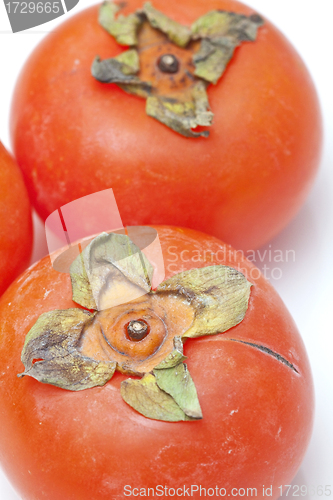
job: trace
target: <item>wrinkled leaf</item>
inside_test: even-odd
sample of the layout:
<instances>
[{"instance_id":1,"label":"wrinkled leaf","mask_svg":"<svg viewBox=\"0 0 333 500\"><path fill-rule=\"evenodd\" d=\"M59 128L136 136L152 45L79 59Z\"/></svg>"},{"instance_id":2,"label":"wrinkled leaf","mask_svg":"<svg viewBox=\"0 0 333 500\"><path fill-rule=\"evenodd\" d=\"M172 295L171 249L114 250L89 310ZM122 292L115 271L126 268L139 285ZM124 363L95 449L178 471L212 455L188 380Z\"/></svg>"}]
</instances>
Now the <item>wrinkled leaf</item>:
<instances>
[{"instance_id":1,"label":"wrinkled leaf","mask_svg":"<svg viewBox=\"0 0 333 500\"><path fill-rule=\"evenodd\" d=\"M217 45L213 44L210 40L203 40L199 51L195 54L193 58L196 68L195 72L196 76L200 77L212 83L216 84L223 73L228 63L231 59L234 53L235 45L227 39Z\"/></svg>"},{"instance_id":2,"label":"wrinkled leaf","mask_svg":"<svg viewBox=\"0 0 333 500\"><path fill-rule=\"evenodd\" d=\"M96 57L92 64L91 71L93 77L102 83L114 83L127 92L131 94L146 98L151 94L151 83L143 81L135 75L139 70L139 60L137 51L133 49L124 52L115 58L113 58L102 60L98 57Z\"/></svg>"},{"instance_id":3,"label":"wrinkled leaf","mask_svg":"<svg viewBox=\"0 0 333 500\"><path fill-rule=\"evenodd\" d=\"M145 99L149 97L151 94L152 88L150 83L148 82L142 82L140 79L141 83L139 84L117 84L119 87L129 94L137 96Z\"/></svg>"},{"instance_id":4,"label":"wrinkled leaf","mask_svg":"<svg viewBox=\"0 0 333 500\"><path fill-rule=\"evenodd\" d=\"M158 286L156 292L168 292L177 293L183 295L195 309L195 317L192 326L184 333L183 338L192 337L196 337L224 332L242 321L247 311L251 284L247 280L243 274L233 268L221 265L216 265L197 269L193 269L173 276Z\"/></svg>"},{"instance_id":5,"label":"wrinkled leaf","mask_svg":"<svg viewBox=\"0 0 333 500\"><path fill-rule=\"evenodd\" d=\"M96 57L92 65L91 71L93 76L99 81L103 83L129 83L139 85L142 83L140 79L135 76L131 72L131 68L123 63L114 58L102 60L98 57Z\"/></svg>"},{"instance_id":6,"label":"wrinkled leaf","mask_svg":"<svg viewBox=\"0 0 333 500\"><path fill-rule=\"evenodd\" d=\"M136 13L127 16L119 15L116 19L116 15L120 9L120 6L110 1L106 1L101 5L99 13L99 22L117 41L121 45L135 46L138 43L137 34L139 28L143 21L142 17Z\"/></svg>"},{"instance_id":7,"label":"wrinkled leaf","mask_svg":"<svg viewBox=\"0 0 333 500\"><path fill-rule=\"evenodd\" d=\"M114 83L130 94L136 95L145 99L151 94L151 84L142 80L135 75L139 70L139 63L138 54L136 50L127 50L118 56L102 60L98 57L95 58L91 67L91 74L97 80L102 83Z\"/></svg>"},{"instance_id":8,"label":"wrinkled leaf","mask_svg":"<svg viewBox=\"0 0 333 500\"><path fill-rule=\"evenodd\" d=\"M213 122L214 114L211 112L206 89L208 85L200 80L193 88L192 93L195 104L196 118L196 122L198 126L211 126L212 122Z\"/></svg>"},{"instance_id":9,"label":"wrinkled leaf","mask_svg":"<svg viewBox=\"0 0 333 500\"><path fill-rule=\"evenodd\" d=\"M79 304L89 309L102 310L120 304L128 302L150 291L153 272L153 267L138 247L125 235L113 233L109 234L103 233L95 238L74 261L70 269L73 293L73 300Z\"/></svg>"},{"instance_id":10,"label":"wrinkled leaf","mask_svg":"<svg viewBox=\"0 0 333 500\"><path fill-rule=\"evenodd\" d=\"M255 41L257 34L257 29L263 22L261 18L255 15L249 17L231 12L219 11L212 11L199 18L192 26L192 35L194 39L202 38L200 49L193 57L193 61L196 67L195 75L208 81L216 84L223 73L228 63L232 57L235 49L241 42L248 41Z\"/></svg>"},{"instance_id":11,"label":"wrinkled leaf","mask_svg":"<svg viewBox=\"0 0 333 500\"><path fill-rule=\"evenodd\" d=\"M194 420L185 414L172 397L158 387L155 376L149 373L139 380L127 379L121 383L121 394L125 402L137 411L148 418L172 422L190 420Z\"/></svg>"},{"instance_id":12,"label":"wrinkled leaf","mask_svg":"<svg viewBox=\"0 0 333 500\"><path fill-rule=\"evenodd\" d=\"M230 39L241 41L254 41L256 37L258 27L263 24L263 20L257 15L248 16L231 12L219 10L214 10L205 14L196 20L191 27L192 37L195 39L203 38L230 37Z\"/></svg>"},{"instance_id":13,"label":"wrinkled leaf","mask_svg":"<svg viewBox=\"0 0 333 500\"><path fill-rule=\"evenodd\" d=\"M112 1L104 1L100 7L99 12L99 16L98 20L100 25L106 30L109 31L109 27L114 23L116 14L120 11L120 6Z\"/></svg>"},{"instance_id":14,"label":"wrinkled leaf","mask_svg":"<svg viewBox=\"0 0 333 500\"><path fill-rule=\"evenodd\" d=\"M195 419L202 419L202 413L195 386L185 363L181 363L172 368L154 370L154 374L156 378L157 385L164 391L170 395L184 412L188 416Z\"/></svg>"},{"instance_id":15,"label":"wrinkled leaf","mask_svg":"<svg viewBox=\"0 0 333 500\"><path fill-rule=\"evenodd\" d=\"M181 47L185 47L189 42L191 38L191 31L188 27L181 24L171 19L167 16L153 7L150 2L146 2L144 6L143 11L146 15L152 27L158 29L168 36L169 40Z\"/></svg>"},{"instance_id":16,"label":"wrinkled leaf","mask_svg":"<svg viewBox=\"0 0 333 500\"><path fill-rule=\"evenodd\" d=\"M113 375L116 368L116 362L98 361L81 355L78 349L80 337L84 326L91 321L94 315L85 310L77 309L57 310L42 314L27 335L21 357L26 370L18 376L28 375L41 382L53 385L69 390L76 391L104 385Z\"/></svg>"},{"instance_id":17,"label":"wrinkled leaf","mask_svg":"<svg viewBox=\"0 0 333 500\"><path fill-rule=\"evenodd\" d=\"M172 352L161 362L153 369L157 370L174 367L183 362L186 358L187 357L183 355L183 343L180 337L175 337L173 341L174 343L174 348Z\"/></svg>"},{"instance_id":18,"label":"wrinkled leaf","mask_svg":"<svg viewBox=\"0 0 333 500\"><path fill-rule=\"evenodd\" d=\"M137 56L137 51L133 50L129 50L121 54L115 58L113 58L102 60L98 57L96 57L92 64L91 71L92 75L99 81L103 83L129 84L133 86L149 87L149 84L140 80L137 76L133 76L139 71L139 60Z\"/></svg>"},{"instance_id":19,"label":"wrinkled leaf","mask_svg":"<svg viewBox=\"0 0 333 500\"><path fill-rule=\"evenodd\" d=\"M199 126L207 126L211 124L214 115L206 108L209 106L208 99L204 86L200 83L193 88L192 95L192 100L183 102L174 98L152 96L148 97L146 105L146 111L149 116L153 117L175 131L186 137L208 137L209 131L196 132L192 130Z\"/></svg>"}]
</instances>

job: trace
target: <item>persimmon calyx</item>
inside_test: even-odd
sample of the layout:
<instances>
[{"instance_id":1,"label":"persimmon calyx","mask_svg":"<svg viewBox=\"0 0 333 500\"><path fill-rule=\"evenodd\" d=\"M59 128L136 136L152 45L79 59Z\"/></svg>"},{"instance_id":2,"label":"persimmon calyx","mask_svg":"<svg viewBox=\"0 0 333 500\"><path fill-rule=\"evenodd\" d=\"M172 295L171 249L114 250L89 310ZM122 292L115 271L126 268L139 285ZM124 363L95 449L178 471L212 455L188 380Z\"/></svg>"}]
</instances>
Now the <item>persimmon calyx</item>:
<instances>
[{"instance_id":1,"label":"persimmon calyx","mask_svg":"<svg viewBox=\"0 0 333 500\"><path fill-rule=\"evenodd\" d=\"M183 344L187 339L224 332L242 321L247 311L251 285L242 273L230 267L219 265L190 270L173 276L159 285L155 291L151 290L153 267L138 247L125 235L103 233L95 238L74 261L70 270L74 300L79 304L96 312L91 312L77 308L51 311L41 315L26 337L21 358L26 370L20 376L28 375L41 382L50 384L69 390L76 391L103 385L110 380L116 370L126 374L143 377L139 380L128 379L121 384L121 396L132 407L147 417L166 421L193 420L203 418L194 383L184 362Z\"/></svg>"},{"instance_id":2,"label":"persimmon calyx","mask_svg":"<svg viewBox=\"0 0 333 500\"><path fill-rule=\"evenodd\" d=\"M195 131L198 126L210 127L213 120L213 114L210 110L206 88L210 83L217 84L233 55L235 48L245 42L255 42L258 28L263 24L262 18L256 14L248 16L220 10L210 11L195 21L191 27L182 25L156 9L149 3L145 3L142 9L127 16L121 14L122 6L112 1L105 1L99 10L99 24L121 44L131 48L116 57L102 60L97 56L92 65L92 75L101 83L115 83L127 92L147 99L146 113L185 137L208 137L209 130ZM203 112L207 117L202 119ZM198 95L197 88L201 89Z\"/></svg>"}]
</instances>

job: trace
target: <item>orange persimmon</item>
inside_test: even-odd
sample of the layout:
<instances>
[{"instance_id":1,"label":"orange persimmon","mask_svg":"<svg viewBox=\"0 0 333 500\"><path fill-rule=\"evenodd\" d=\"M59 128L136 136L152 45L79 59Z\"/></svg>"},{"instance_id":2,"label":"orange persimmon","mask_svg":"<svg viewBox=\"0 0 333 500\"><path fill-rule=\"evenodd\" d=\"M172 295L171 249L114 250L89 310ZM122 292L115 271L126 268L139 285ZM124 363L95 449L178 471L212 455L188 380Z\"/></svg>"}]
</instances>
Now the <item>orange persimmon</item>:
<instances>
[{"instance_id":1,"label":"orange persimmon","mask_svg":"<svg viewBox=\"0 0 333 500\"><path fill-rule=\"evenodd\" d=\"M12 157L0 141L0 296L14 279L28 266L31 255L32 247L32 229L31 208L26 188L24 184L22 174L20 170Z\"/></svg>"},{"instance_id":2,"label":"orange persimmon","mask_svg":"<svg viewBox=\"0 0 333 500\"><path fill-rule=\"evenodd\" d=\"M201 499L200 487L210 491L214 498L228 494L240 498L244 488L257 488L256 498L263 498L263 486L272 487L272 499L280 497L280 485L289 484L300 465L309 441L313 419L313 386L308 360L302 340L291 317L279 296L254 266L229 246L215 238L196 231L165 226L156 226L163 253L167 279L181 272L217 265L228 266L241 272L251 284L248 306L244 319L230 330L205 337L188 339L184 346L186 361L196 387L203 418L195 421L169 422L148 419L126 404L120 394L121 383L130 375L117 372L105 385L75 392L43 383L31 377L17 378L23 367L20 358L26 335L43 313L71 310L90 317L91 313L79 307L72 299L70 275L54 271L48 256L30 268L9 288L0 301L0 450L1 464L12 483L24 500L42 499L53 500L119 499L132 495L148 496L148 488L169 497L176 490L178 497L186 496L183 488L193 492L192 498ZM145 318L143 299L138 299L138 308L123 304L114 308L125 325L128 319L138 322ZM121 351L119 322L115 324L115 340L106 315L102 310L102 327L110 345ZM190 315L179 312L172 317L172 308L166 301L163 313L167 330L172 330L172 322L183 322L186 331ZM36 350L33 367L42 362ZM158 312L159 305L149 303L147 307ZM145 341L156 326L152 324ZM105 342L103 352L109 352ZM163 305L163 293L159 299Z\"/></svg>"}]
</instances>

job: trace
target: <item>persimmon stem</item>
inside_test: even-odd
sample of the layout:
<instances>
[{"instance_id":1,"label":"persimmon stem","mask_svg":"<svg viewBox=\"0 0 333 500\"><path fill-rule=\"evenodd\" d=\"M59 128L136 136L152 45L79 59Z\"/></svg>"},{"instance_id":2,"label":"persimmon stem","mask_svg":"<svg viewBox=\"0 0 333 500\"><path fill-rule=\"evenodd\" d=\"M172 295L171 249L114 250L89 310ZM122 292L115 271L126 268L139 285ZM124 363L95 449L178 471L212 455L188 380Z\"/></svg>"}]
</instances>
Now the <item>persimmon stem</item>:
<instances>
[{"instance_id":1,"label":"persimmon stem","mask_svg":"<svg viewBox=\"0 0 333 500\"><path fill-rule=\"evenodd\" d=\"M159 58L158 62L158 66L161 71L165 73L177 73L179 69L179 60L172 54L164 54Z\"/></svg>"},{"instance_id":2,"label":"persimmon stem","mask_svg":"<svg viewBox=\"0 0 333 500\"><path fill-rule=\"evenodd\" d=\"M145 321L141 320L133 320L127 324L127 333L130 339L135 341L139 341L143 339L149 332L148 325Z\"/></svg>"}]
</instances>

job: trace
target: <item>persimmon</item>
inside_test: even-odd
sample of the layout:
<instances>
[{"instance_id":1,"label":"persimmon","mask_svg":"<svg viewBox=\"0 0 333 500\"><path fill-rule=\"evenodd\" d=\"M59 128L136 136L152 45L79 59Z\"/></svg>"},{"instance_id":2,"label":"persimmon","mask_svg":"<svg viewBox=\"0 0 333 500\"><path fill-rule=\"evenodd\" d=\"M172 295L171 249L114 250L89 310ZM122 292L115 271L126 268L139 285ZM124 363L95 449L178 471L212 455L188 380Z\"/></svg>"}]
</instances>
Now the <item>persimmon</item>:
<instances>
[{"instance_id":1,"label":"persimmon","mask_svg":"<svg viewBox=\"0 0 333 500\"><path fill-rule=\"evenodd\" d=\"M0 141L0 296L14 279L28 266L31 255L33 234L32 228L31 209L27 191L24 183L22 174L13 158Z\"/></svg>"},{"instance_id":2,"label":"persimmon","mask_svg":"<svg viewBox=\"0 0 333 500\"><path fill-rule=\"evenodd\" d=\"M243 496L248 488L256 489L256 497L263 498L263 487L272 489L271 498L279 498L281 491L279 486L289 484L301 463L310 437L313 419L313 388L310 368L304 346L293 320L278 295L257 269L238 252L215 238L196 231L165 226L156 226L164 257L165 279L152 291L149 285L153 271L145 255L135 250L130 253L139 257L141 268L112 257L113 235L101 235L83 250L71 266L71 275L55 271L48 256L26 271L6 292L0 302L0 394L2 405L0 420L0 453L2 467L23 499L71 500L118 499L128 496L189 496L201 498L205 487L206 496ZM113 293L113 275L122 276L132 300L108 307L118 292ZM140 289L136 298L132 297L134 285Z\"/></svg>"},{"instance_id":3,"label":"persimmon","mask_svg":"<svg viewBox=\"0 0 333 500\"><path fill-rule=\"evenodd\" d=\"M124 224L171 224L193 228L212 234L244 250L253 249L265 243L285 227L304 202L314 179L319 163L322 138L321 116L316 91L304 63L286 38L267 20L263 19L249 7L233 0L189 0L173 1L154 0L152 6L139 0L106 4L112 9L99 15L100 5L89 8L70 18L46 37L30 56L19 77L14 94L11 115L11 135L16 158L23 172L33 204L42 218L70 201L107 188L113 188Z\"/></svg>"}]
</instances>

